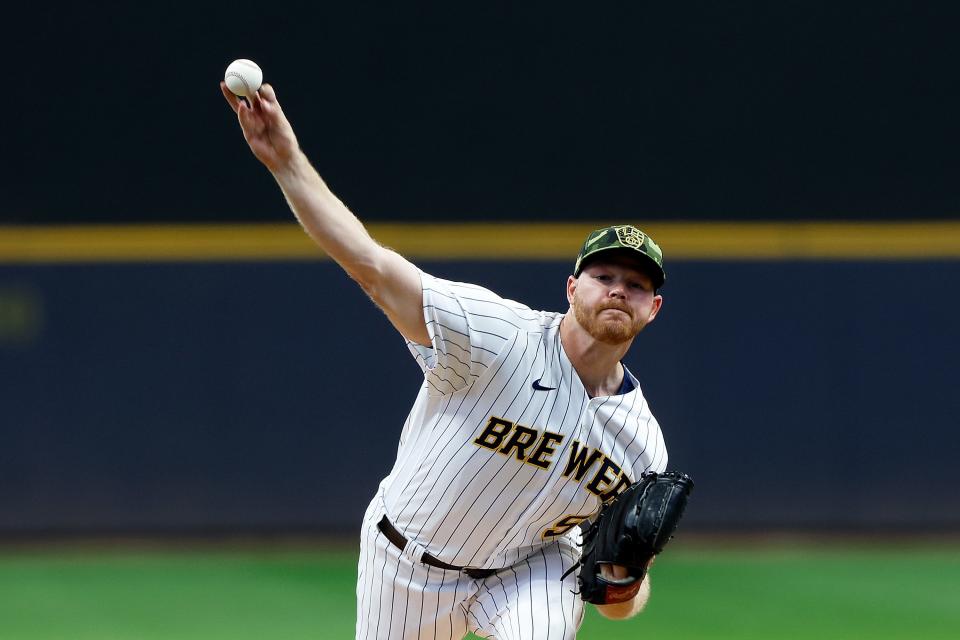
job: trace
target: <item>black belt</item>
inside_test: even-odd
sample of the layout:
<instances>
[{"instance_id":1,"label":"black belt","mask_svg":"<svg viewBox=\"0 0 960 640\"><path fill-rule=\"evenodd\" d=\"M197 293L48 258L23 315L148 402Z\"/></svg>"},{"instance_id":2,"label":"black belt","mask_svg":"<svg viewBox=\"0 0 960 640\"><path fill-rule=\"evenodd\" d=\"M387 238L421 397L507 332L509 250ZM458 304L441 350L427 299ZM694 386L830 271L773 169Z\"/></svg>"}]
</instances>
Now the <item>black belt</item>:
<instances>
[{"instance_id":1,"label":"black belt","mask_svg":"<svg viewBox=\"0 0 960 640\"><path fill-rule=\"evenodd\" d=\"M493 569L482 569L462 567L451 565L440 560L425 551L421 558L421 562L430 566L442 569L462 572L474 579L484 579L494 574L499 570ZM391 543L402 551L407 546L407 541L403 535L391 524L386 515L378 522L377 527Z\"/></svg>"}]
</instances>

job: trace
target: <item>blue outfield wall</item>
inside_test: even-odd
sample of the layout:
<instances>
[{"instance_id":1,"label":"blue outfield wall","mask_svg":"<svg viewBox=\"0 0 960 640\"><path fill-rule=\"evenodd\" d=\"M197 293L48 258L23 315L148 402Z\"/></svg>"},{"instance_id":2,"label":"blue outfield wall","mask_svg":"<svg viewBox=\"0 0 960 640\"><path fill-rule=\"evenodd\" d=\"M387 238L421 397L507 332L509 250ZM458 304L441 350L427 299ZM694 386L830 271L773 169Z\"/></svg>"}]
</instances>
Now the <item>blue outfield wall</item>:
<instances>
[{"instance_id":1,"label":"blue outfield wall","mask_svg":"<svg viewBox=\"0 0 960 640\"><path fill-rule=\"evenodd\" d=\"M40 532L345 531L354 530L378 482L390 469L403 420L420 378L402 340L354 284L330 262L0 266L0 535ZM957 389L960 262L723 262L670 263L663 313L637 342L626 363L636 373L665 432L673 467L690 472L698 482L686 526L702 530L744 528L957 529L960 525L957 464L960 399ZM476 282L535 307L563 309L567 262L420 262L436 275Z\"/></svg>"}]
</instances>

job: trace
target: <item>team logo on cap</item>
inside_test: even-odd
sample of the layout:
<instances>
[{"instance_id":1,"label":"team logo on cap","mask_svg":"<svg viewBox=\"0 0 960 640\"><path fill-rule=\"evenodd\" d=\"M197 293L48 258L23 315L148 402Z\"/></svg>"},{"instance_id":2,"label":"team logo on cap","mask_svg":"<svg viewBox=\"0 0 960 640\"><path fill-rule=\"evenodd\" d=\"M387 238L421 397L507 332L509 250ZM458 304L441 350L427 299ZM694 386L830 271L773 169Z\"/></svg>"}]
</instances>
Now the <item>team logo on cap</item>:
<instances>
[{"instance_id":1,"label":"team logo on cap","mask_svg":"<svg viewBox=\"0 0 960 640\"><path fill-rule=\"evenodd\" d=\"M641 249L646 237L644 233L635 227L628 225L623 225L615 227L616 234L621 244L634 249Z\"/></svg>"}]
</instances>

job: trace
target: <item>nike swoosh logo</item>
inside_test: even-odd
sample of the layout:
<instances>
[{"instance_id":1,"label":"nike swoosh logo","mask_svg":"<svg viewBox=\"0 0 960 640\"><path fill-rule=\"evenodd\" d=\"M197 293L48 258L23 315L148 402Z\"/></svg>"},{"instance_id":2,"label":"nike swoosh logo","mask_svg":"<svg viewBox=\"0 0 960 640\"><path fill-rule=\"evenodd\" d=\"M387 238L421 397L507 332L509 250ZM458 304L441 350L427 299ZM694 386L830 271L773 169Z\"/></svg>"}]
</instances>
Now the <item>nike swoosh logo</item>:
<instances>
[{"instance_id":1,"label":"nike swoosh logo","mask_svg":"<svg viewBox=\"0 0 960 640\"><path fill-rule=\"evenodd\" d=\"M533 389L538 390L544 391L555 390L558 388L554 387L546 387L539 384L542 378L537 380L532 383Z\"/></svg>"}]
</instances>

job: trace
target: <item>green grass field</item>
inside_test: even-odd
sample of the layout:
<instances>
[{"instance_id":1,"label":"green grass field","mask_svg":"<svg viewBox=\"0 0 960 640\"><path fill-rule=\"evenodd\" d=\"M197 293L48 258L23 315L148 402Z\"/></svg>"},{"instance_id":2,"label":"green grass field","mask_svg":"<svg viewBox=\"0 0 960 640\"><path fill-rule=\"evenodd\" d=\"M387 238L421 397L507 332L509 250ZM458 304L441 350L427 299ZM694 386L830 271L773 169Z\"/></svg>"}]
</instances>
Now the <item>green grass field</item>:
<instances>
[{"instance_id":1,"label":"green grass field","mask_svg":"<svg viewBox=\"0 0 960 640\"><path fill-rule=\"evenodd\" d=\"M265 549L181 550L70 549L0 550L0 640L212 640L353 638L355 555L352 551ZM960 546L839 548L760 546L753 550L678 544L659 560L653 574L653 596L646 612L627 622L606 621L590 610L578 638L612 640L633 638L724 639L960 639Z\"/></svg>"}]
</instances>

